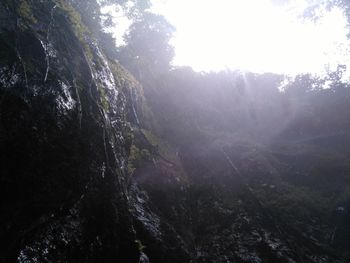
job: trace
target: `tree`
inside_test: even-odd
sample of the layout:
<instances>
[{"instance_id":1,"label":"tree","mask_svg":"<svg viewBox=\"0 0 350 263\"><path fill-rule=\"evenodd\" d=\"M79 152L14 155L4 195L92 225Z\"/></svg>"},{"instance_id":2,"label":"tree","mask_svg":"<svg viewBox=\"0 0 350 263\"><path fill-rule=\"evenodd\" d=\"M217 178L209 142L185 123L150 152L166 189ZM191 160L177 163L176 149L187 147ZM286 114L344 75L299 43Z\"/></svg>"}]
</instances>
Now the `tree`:
<instances>
[{"instance_id":1,"label":"tree","mask_svg":"<svg viewBox=\"0 0 350 263\"><path fill-rule=\"evenodd\" d=\"M155 14L145 11L141 17L131 25L129 32L124 36L126 45L120 49L120 60L126 67L140 79L147 75L151 75L163 73L169 70L171 61L174 55L174 49L169 43L175 29L163 16Z\"/></svg>"},{"instance_id":2,"label":"tree","mask_svg":"<svg viewBox=\"0 0 350 263\"><path fill-rule=\"evenodd\" d=\"M151 5L150 0L87 0L83 1L79 0L70 0L73 7L80 13L83 22L99 42L100 45L103 49L106 55L113 59L117 59L117 52L116 41L112 34L105 31L104 28L112 27L116 26L113 21L113 17L111 13L102 13L101 8L108 6L112 9L123 10L123 12L129 19L134 21L140 18L146 9L150 8Z\"/></svg>"}]
</instances>

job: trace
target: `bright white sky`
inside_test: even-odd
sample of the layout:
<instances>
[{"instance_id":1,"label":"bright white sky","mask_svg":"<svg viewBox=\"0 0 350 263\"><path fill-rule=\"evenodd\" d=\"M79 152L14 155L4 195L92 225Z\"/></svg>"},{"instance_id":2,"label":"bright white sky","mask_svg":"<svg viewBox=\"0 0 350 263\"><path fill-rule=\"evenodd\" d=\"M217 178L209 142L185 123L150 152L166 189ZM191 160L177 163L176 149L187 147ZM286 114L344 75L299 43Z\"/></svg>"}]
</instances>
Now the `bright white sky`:
<instances>
[{"instance_id":1,"label":"bright white sky","mask_svg":"<svg viewBox=\"0 0 350 263\"><path fill-rule=\"evenodd\" d=\"M346 19L341 10L335 9L324 13L322 18L316 22L310 21L302 21L297 18L307 6L306 0L291 0L289 5L277 6L272 4L270 0L152 0L153 6L152 11L163 15L178 29L172 41L176 54L173 65L188 65L199 71L206 71L226 69L233 69L247 70L255 72L269 72L293 74L306 72L317 73L322 72L327 63L332 70L339 63L350 65L350 43L347 39Z\"/></svg>"}]
</instances>

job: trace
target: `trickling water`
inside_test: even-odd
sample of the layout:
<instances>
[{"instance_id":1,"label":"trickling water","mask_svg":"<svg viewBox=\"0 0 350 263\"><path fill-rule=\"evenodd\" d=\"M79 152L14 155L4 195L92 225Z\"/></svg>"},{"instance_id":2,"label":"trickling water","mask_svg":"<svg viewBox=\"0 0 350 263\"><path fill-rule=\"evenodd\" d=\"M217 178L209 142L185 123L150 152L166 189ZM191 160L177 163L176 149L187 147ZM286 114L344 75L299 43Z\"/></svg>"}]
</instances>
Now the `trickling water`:
<instances>
[{"instance_id":1,"label":"trickling water","mask_svg":"<svg viewBox=\"0 0 350 263\"><path fill-rule=\"evenodd\" d=\"M44 82L46 82L48 77L48 75L50 68L50 57L56 57L56 53L52 46L49 42L45 43L41 40L40 41L40 42L44 51L45 55L46 65L46 69L45 73Z\"/></svg>"},{"instance_id":2,"label":"trickling water","mask_svg":"<svg viewBox=\"0 0 350 263\"><path fill-rule=\"evenodd\" d=\"M82 117L82 106L79 93L78 87L76 81L76 80L73 76L73 87L75 91L75 94L77 99L78 109L78 114L79 126L81 129Z\"/></svg>"},{"instance_id":3,"label":"trickling water","mask_svg":"<svg viewBox=\"0 0 350 263\"><path fill-rule=\"evenodd\" d=\"M118 94L118 92L115 87L116 87L115 80L113 75L110 69L109 65L107 61L100 50L98 46L94 45L94 48L99 58L102 65L96 73L96 77L97 79L103 86L104 87L110 91L112 91L116 94L113 95L117 96Z\"/></svg>"},{"instance_id":4,"label":"trickling water","mask_svg":"<svg viewBox=\"0 0 350 263\"><path fill-rule=\"evenodd\" d=\"M50 67L50 55L52 56L56 55L55 54L52 47L49 43L49 37L51 28L53 21L54 11L57 6L55 4L51 10L51 17L50 22L48 26L46 37L46 42L49 44L45 45L40 39L40 41L44 49L46 57L46 61L47 65L44 80L45 83L47 80L48 75Z\"/></svg>"},{"instance_id":5,"label":"trickling water","mask_svg":"<svg viewBox=\"0 0 350 263\"><path fill-rule=\"evenodd\" d=\"M13 66L12 72L9 71L11 70L7 67L0 68L0 84L1 86L6 88L14 85L19 81L20 77L16 72L15 74L15 66Z\"/></svg>"},{"instance_id":6,"label":"trickling water","mask_svg":"<svg viewBox=\"0 0 350 263\"><path fill-rule=\"evenodd\" d=\"M74 108L76 104L76 102L72 97L70 93L70 89L71 87L62 81L59 81L59 83L63 92L63 96L58 96L57 101L57 106L59 110L63 113L65 113L70 110Z\"/></svg>"},{"instance_id":7,"label":"trickling water","mask_svg":"<svg viewBox=\"0 0 350 263\"><path fill-rule=\"evenodd\" d=\"M18 49L16 47L15 49L17 56L21 63L23 67L23 69L25 80L26 87L27 89L29 88L28 83L27 72L25 62L24 62Z\"/></svg>"},{"instance_id":8,"label":"trickling water","mask_svg":"<svg viewBox=\"0 0 350 263\"><path fill-rule=\"evenodd\" d=\"M139 127L140 125L140 123L137 112L135 108L135 104L137 101L137 97L136 93L134 89L132 89L132 91L130 93L131 101L131 105L133 112L134 117L136 121L136 123ZM136 101L135 103L135 99L136 97Z\"/></svg>"}]
</instances>

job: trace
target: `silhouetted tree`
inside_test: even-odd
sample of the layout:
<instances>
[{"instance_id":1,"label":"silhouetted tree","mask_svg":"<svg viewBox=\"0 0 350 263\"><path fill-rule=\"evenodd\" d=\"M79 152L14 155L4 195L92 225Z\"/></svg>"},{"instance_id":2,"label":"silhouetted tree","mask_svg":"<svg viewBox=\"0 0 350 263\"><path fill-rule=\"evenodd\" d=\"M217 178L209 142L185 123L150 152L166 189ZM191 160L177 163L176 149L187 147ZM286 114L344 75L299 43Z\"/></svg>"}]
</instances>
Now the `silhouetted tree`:
<instances>
[{"instance_id":1,"label":"silhouetted tree","mask_svg":"<svg viewBox=\"0 0 350 263\"><path fill-rule=\"evenodd\" d=\"M148 8L150 8L151 4L150 0L87 0L83 1L77 0L71 0L71 3L73 6L81 15L83 23L87 26L89 30L98 40L100 45L103 49L106 55L113 59L117 59L117 52L116 41L114 37L111 33L107 33L104 29L110 27L116 26L113 21L113 15L110 13L102 13L100 9L108 5L111 9L122 10L125 16L127 16L130 20L134 21L140 19Z\"/></svg>"},{"instance_id":2,"label":"silhouetted tree","mask_svg":"<svg viewBox=\"0 0 350 263\"><path fill-rule=\"evenodd\" d=\"M147 76L149 77L158 74L166 72L170 69L170 63L174 55L174 49L169 43L175 29L163 16L151 13L147 11L139 19L132 24L129 30L125 35L125 39L126 45L120 49L120 60L138 79L143 79Z\"/></svg>"}]
</instances>

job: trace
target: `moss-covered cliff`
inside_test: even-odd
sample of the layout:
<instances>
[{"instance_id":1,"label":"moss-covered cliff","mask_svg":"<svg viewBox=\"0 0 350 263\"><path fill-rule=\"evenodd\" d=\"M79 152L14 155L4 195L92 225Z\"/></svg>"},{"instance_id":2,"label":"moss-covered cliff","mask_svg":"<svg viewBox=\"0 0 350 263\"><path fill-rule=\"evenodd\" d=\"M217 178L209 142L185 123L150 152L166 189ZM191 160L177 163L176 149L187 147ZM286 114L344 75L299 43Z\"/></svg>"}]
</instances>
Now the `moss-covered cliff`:
<instances>
[{"instance_id":1,"label":"moss-covered cliff","mask_svg":"<svg viewBox=\"0 0 350 263\"><path fill-rule=\"evenodd\" d=\"M1 156L0 175L1 216L0 223L1 251L0 262L137 262L140 254L132 221L127 191L127 161L130 144L130 128L126 121L126 100L125 91L136 85L121 71L112 73L110 64L100 50L98 44L81 21L79 13L66 0L39 1L22 0L0 2L0 141Z\"/></svg>"}]
</instances>

